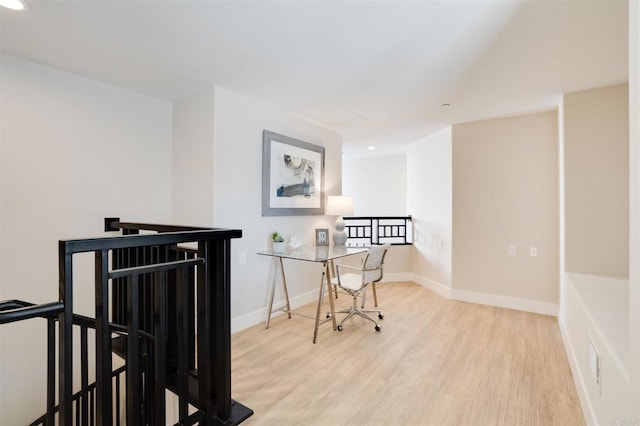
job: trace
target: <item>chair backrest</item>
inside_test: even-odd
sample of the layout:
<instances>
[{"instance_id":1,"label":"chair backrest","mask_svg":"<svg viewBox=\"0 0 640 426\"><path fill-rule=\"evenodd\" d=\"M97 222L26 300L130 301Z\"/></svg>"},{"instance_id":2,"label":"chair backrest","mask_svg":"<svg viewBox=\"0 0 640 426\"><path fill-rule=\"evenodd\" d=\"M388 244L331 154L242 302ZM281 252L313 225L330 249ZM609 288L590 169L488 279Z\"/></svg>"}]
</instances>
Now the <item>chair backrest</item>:
<instances>
[{"instance_id":1,"label":"chair backrest","mask_svg":"<svg viewBox=\"0 0 640 426\"><path fill-rule=\"evenodd\" d=\"M383 271L384 259L391 244L387 243L387 244L376 246L372 246L369 250L363 262L363 279L364 283L368 283L380 281L383 276Z\"/></svg>"}]
</instances>

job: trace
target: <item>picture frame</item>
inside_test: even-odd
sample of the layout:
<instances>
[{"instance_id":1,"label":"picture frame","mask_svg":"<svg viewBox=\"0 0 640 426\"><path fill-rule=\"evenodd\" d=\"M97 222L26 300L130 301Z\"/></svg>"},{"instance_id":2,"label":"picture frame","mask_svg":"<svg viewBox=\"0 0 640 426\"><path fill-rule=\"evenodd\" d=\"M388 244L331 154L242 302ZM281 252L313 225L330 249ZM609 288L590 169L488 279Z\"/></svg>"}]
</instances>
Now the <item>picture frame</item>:
<instances>
[{"instance_id":1,"label":"picture frame","mask_svg":"<svg viewBox=\"0 0 640 426\"><path fill-rule=\"evenodd\" d=\"M325 147L316 145L263 129L262 176L262 216L324 215L324 185Z\"/></svg>"},{"instance_id":2,"label":"picture frame","mask_svg":"<svg viewBox=\"0 0 640 426\"><path fill-rule=\"evenodd\" d=\"M329 244L329 229L327 228L316 228L315 232L316 236L315 241L316 239L316 246L328 246Z\"/></svg>"}]
</instances>

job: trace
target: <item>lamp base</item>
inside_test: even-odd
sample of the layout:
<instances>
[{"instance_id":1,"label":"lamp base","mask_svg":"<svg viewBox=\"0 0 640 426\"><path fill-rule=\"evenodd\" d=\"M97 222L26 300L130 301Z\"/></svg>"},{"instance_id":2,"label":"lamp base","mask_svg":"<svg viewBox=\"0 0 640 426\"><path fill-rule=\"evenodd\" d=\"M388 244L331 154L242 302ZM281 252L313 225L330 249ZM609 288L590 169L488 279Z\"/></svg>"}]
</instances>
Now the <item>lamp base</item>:
<instances>
[{"instance_id":1,"label":"lamp base","mask_svg":"<svg viewBox=\"0 0 640 426\"><path fill-rule=\"evenodd\" d=\"M344 231L336 231L333 233L333 237L334 245L339 246L344 246L346 242L348 237L346 232Z\"/></svg>"},{"instance_id":2,"label":"lamp base","mask_svg":"<svg viewBox=\"0 0 640 426\"><path fill-rule=\"evenodd\" d=\"M345 227L345 223L343 217L340 215L336 221L335 228L335 232L333 233L333 237L334 245L339 246L344 246L346 242L348 237L346 232L344 231Z\"/></svg>"}]
</instances>

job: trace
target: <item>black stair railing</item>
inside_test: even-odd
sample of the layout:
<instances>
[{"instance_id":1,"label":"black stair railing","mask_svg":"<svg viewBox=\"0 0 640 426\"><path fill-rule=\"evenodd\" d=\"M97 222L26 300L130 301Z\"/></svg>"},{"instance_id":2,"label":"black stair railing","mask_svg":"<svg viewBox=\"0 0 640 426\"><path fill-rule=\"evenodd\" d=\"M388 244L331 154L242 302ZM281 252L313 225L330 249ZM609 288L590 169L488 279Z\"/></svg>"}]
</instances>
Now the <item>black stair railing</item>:
<instances>
[{"instance_id":1,"label":"black stair railing","mask_svg":"<svg viewBox=\"0 0 640 426\"><path fill-rule=\"evenodd\" d=\"M55 324L58 320L57 315L63 311L63 304L59 302L38 305L18 300L0 302L0 325L39 317L47 320L47 412L28 426L51 425L56 425L55 416L59 410L59 406L55 405L55 389L56 377ZM72 396L72 402L73 424L90 425L96 424L95 409L95 382L89 384L88 335L90 329L95 329L95 319L80 315L73 314L73 324L79 331L81 343L80 350L81 389ZM121 381L127 366L123 365L113 371L111 375L115 385L115 413L119 412L122 401L120 397ZM113 327L112 332L117 334L122 332L122 328ZM120 425L119 417L115 424Z\"/></svg>"},{"instance_id":2,"label":"black stair railing","mask_svg":"<svg viewBox=\"0 0 640 426\"><path fill-rule=\"evenodd\" d=\"M242 236L241 230L210 229L121 222L116 218L106 218L105 231L122 231L123 236L77 240L67 240L59 242L60 300L54 304L31 306L23 302L12 301L0 306L0 324L40 316L48 319L49 334L47 413L33 424L84 425L151 425L166 424L166 388L177 395L179 408L177 425L239 424L252 414L251 410L231 398L230 332L230 240ZM84 317L73 313L73 274L74 254L93 252L95 261L95 318ZM73 393L73 327L80 327L81 390ZM87 351L90 328L95 342L95 382L89 384ZM58 322L58 385L59 405L55 406L55 321ZM124 361L123 367L114 368L112 353L120 355ZM125 384L121 384L123 373Z\"/></svg>"},{"instance_id":3,"label":"black stair railing","mask_svg":"<svg viewBox=\"0 0 640 426\"><path fill-rule=\"evenodd\" d=\"M55 337L55 326L56 316L63 312L64 307L61 302L56 302L37 305L32 303L18 300L11 300L9 301L0 302L0 325L37 318L44 318L47 322L47 392L47 412L44 417L44 421L50 425L54 425L55 401L55 346L56 342Z\"/></svg>"},{"instance_id":4,"label":"black stair railing","mask_svg":"<svg viewBox=\"0 0 640 426\"><path fill-rule=\"evenodd\" d=\"M81 381L80 390L73 394L72 401L73 424L86 425L96 425L95 392L96 382L89 383L89 330L95 330L95 319L75 314L73 318L73 324L79 332L81 342L80 347L80 370ZM122 412L121 406L123 402L121 396L123 378L126 371L126 365L122 365L111 372L111 379L114 385L114 413ZM48 409L46 413L28 426L55 425L54 416L59 410L59 405ZM55 392L55 366L52 360L51 366L48 370L48 382L51 382L47 392L50 404L54 404ZM123 329L114 326L111 331L115 334L123 334ZM120 419L118 415L115 424L120 425ZM55 357L55 351L47 352ZM52 340L49 344L55 344Z\"/></svg>"},{"instance_id":5,"label":"black stair railing","mask_svg":"<svg viewBox=\"0 0 640 426\"><path fill-rule=\"evenodd\" d=\"M348 237L346 244L348 247L369 246L376 244L409 245L413 245L413 229L412 216L370 216L344 217L345 227L345 231Z\"/></svg>"}]
</instances>

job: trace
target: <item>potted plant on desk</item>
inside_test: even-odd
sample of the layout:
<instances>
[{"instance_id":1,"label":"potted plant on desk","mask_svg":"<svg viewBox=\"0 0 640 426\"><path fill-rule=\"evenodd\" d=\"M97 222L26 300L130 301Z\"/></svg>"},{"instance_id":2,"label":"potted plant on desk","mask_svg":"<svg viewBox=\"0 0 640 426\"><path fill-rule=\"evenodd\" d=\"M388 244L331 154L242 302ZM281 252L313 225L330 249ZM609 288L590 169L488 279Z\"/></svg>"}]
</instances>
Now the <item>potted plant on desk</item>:
<instances>
[{"instance_id":1,"label":"potted plant on desk","mask_svg":"<svg viewBox=\"0 0 640 426\"><path fill-rule=\"evenodd\" d=\"M285 243L284 239L279 232L275 231L271 234L273 250L276 252L283 252L285 247Z\"/></svg>"}]
</instances>

